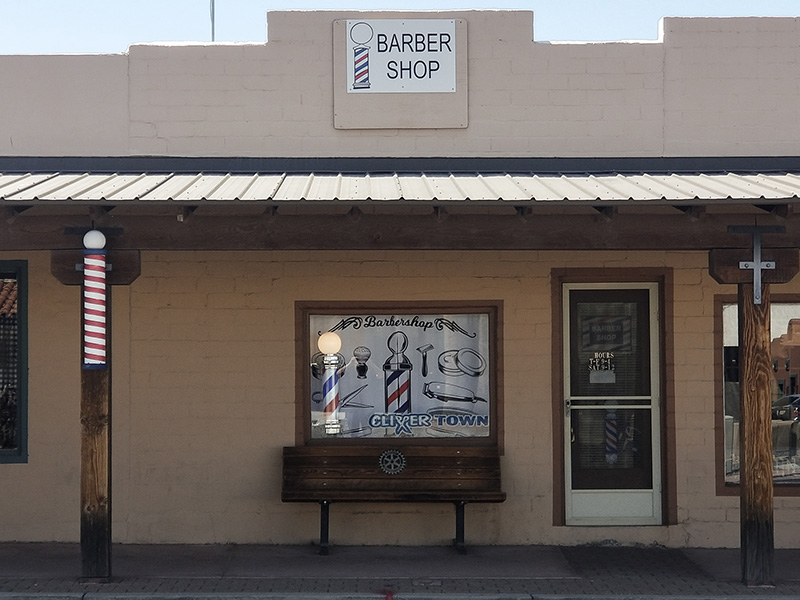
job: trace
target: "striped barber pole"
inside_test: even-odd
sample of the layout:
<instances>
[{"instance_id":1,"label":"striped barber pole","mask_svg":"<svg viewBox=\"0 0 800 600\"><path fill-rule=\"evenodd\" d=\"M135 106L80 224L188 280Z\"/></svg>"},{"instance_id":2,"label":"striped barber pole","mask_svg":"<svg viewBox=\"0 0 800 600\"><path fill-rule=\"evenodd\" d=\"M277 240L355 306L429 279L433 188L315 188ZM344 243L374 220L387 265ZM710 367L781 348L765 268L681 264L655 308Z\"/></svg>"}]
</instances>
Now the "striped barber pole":
<instances>
[{"instance_id":1,"label":"striped barber pole","mask_svg":"<svg viewBox=\"0 0 800 600\"><path fill-rule=\"evenodd\" d=\"M619 458L618 451L618 430L616 412L612 410L606 412L605 421L605 459L608 464L612 465L617 463Z\"/></svg>"},{"instance_id":2,"label":"striped barber pole","mask_svg":"<svg viewBox=\"0 0 800 600\"><path fill-rule=\"evenodd\" d=\"M413 366L404 353L408 346L408 337L401 331L394 331L387 340L387 346L391 353L384 363L385 408L387 413L411 413L411 373Z\"/></svg>"},{"instance_id":3,"label":"striped barber pole","mask_svg":"<svg viewBox=\"0 0 800 600\"><path fill-rule=\"evenodd\" d=\"M107 344L106 295L106 251L102 249L85 249L84 254L83 283L83 369L101 369L107 367Z\"/></svg>"},{"instance_id":4,"label":"striped barber pole","mask_svg":"<svg viewBox=\"0 0 800 600\"><path fill-rule=\"evenodd\" d=\"M338 361L332 361L331 365L326 362L323 377L322 391L323 395L323 413L327 419L331 419L335 418L339 405L339 377L337 369Z\"/></svg>"},{"instance_id":5,"label":"striped barber pole","mask_svg":"<svg viewBox=\"0 0 800 600\"><path fill-rule=\"evenodd\" d=\"M363 46L358 46L354 48L354 78L353 89L364 89L370 87L369 76L369 47Z\"/></svg>"},{"instance_id":6,"label":"striped barber pole","mask_svg":"<svg viewBox=\"0 0 800 600\"><path fill-rule=\"evenodd\" d=\"M385 373L386 397L386 413L406 413L411 411L410 384L411 370L392 370Z\"/></svg>"}]
</instances>

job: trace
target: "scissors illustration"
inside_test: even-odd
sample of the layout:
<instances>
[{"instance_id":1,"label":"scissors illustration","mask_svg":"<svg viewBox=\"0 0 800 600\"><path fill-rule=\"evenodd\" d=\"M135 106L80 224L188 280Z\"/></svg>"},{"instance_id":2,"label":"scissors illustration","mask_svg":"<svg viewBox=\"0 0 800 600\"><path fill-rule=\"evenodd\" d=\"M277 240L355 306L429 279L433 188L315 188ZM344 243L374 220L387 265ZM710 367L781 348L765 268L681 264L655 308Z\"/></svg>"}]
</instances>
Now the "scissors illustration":
<instances>
[{"instance_id":1,"label":"scissors illustration","mask_svg":"<svg viewBox=\"0 0 800 600\"><path fill-rule=\"evenodd\" d=\"M365 384L343 397L340 401L340 407L343 407L347 406L351 408L374 408L374 406L356 402L352 402L353 398L366 388L368 384ZM312 401L319 404L322 400L322 392L318 391L312 393Z\"/></svg>"}]
</instances>

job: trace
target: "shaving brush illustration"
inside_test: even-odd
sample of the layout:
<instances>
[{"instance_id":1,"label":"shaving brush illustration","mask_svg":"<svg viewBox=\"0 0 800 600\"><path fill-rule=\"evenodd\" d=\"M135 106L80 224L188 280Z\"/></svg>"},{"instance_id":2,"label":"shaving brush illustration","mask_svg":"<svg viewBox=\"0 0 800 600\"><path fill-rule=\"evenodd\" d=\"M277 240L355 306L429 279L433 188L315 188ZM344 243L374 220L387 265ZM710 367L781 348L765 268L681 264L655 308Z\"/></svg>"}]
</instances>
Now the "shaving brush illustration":
<instances>
[{"instance_id":1,"label":"shaving brush illustration","mask_svg":"<svg viewBox=\"0 0 800 600\"><path fill-rule=\"evenodd\" d=\"M355 359L357 364L356 369L358 379L365 379L367 375L368 367L367 363L371 355L371 350L365 346L358 346L353 351L353 356Z\"/></svg>"}]
</instances>

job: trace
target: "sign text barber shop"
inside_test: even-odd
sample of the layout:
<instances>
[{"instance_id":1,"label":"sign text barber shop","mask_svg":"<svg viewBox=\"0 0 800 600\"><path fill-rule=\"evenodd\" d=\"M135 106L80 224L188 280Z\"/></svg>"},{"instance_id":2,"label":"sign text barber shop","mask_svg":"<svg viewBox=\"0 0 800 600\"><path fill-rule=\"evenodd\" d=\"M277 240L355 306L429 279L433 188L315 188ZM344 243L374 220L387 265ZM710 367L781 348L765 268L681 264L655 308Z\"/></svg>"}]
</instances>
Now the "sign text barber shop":
<instances>
[{"instance_id":1,"label":"sign text barber shop","mask_svg":"<svg viewBox=\"0 0 800 600\"><path fill-rule=\"evenodd\" d=\"M454 92L456 88L456 44L455 21L446 19L384 19L380 20L348 20L346 24L347 34L346 38L347 84L349 93L426 92Z\"/></svg>"}]
</instances>

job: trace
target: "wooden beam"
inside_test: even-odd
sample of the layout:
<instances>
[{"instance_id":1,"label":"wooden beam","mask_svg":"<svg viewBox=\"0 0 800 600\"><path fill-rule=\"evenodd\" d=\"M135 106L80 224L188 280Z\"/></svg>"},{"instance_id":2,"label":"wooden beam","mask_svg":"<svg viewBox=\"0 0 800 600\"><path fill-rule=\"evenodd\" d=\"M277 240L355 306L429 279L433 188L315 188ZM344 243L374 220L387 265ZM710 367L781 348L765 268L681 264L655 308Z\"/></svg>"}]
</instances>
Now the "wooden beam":
<instances>
[{"instance_id":1,"label":"wooden beam","mask_svg":"<svg viewBox=\"0 0 800 600\"><path fill-rule=\"evenodd\" d=\"M390 250L396 249L461 250L709 250L713 248L745 248L751 246L748 237L730 235L726 229L741 216L708 215L697 221L688 220L684 214L650 215L618 213L610 220L598 220L594 214L544 214L534 210L524 221L516 214L460 214L453 209L442 221L425 214L363 214L356 222L345 214L279 214L270 220L271 215L194 215L183 223L177 223L174 213L160 216L150 215L114 214L115 229L120 231L109 245L110 251L123 250ZM73 249L81 243L78 237L65 235L65 230L87 230L86 216L29 216L26 212L11 225L0 219L0 251ZM786 239L800 239L800 217L782 221L786 228ZM764 243L765 249L779 245L767 236ZM777 222L774 217L764 216L765 223Z\"/></svg>"},{"instance_id":2,"label":"wooden beam","mask_svg":"<svg viewBox=\"0 0 800 600\"><path fill-rule=\"evenodd\" d=\"M100 205L93 205L89 207L88 213L93 222L96 222L98 224L103 223L109 211L108 207Z\"/></svg>"},{"instance_id":3,"label":"wooden beam","mask_svg":"<svg viewBox=\"0 0 800 600\"><path fill-rule=\"evenodd\" d=\"M771 204L769 205L756 205L756 207L762 210L782 219L788 218L792 211L792 207L788 204Z\"/></svg>"},{"instance_id":4,"label":"wooden beam","mask_svg":"<svg viewBox=\"0 0 800 600\"><path fill-rule=\"evenodd\" d=\"M135 281L141 273L141 259L140 252L136 250L111 250L108 255L106 281L107 285L129 285ZM60 282L65 285L82 285L83 281L82 269L83 265L83 250L52 250L51 255L51 274Z\"/></svg>"},{"instance_id":5,"label":"wooden beam","mask_svg":"<svg viewBox=\"0 0 800 600\"><path fill-rule=\"evenodd\" d=\"M17 207L11 206L2 206L2 217L8 224L12 224L16 220L18 216L30 207L24 206Z\"/></svg>"},{"instance_id":6,"label":"wooden beam","mask_svg":"<svg viewBox=\"0 0 800 600\"><path fill-rule=\"evenodd\" d=\"M739 286L739 320L740 394L740 510L742 580L748 585L771 585L774 581L773 468L771 405L771 366L770 303L769 284L762 284L762 299L760 304L753 303L753 284L742 282Z\"/></svg>"},{"instance_id":7,"label":"wooden beam","mask_svg":"<svg viewBox=\"0 0 800 600\"><path fill-rule=\"evenodd\" d=\"M753 281L753 271L739 268L740 262L751 261L753 257L753 248L744 249L714 249L709 252L709 272L713 279L719 283L728 284L741 284ZM762 280L766 283L788 283L800 270L800 251L796 248L764 248L762 252L762 260L775 262L775 269L762 271Z\"/></svg>"},{"instance_id":8,"label":"wooden beam","mask_svg":"<svg viewBox=\"0 0 800 600\"><path fill-rule=\"evenodd\" d=\"M348 212L347 214L352 222L357 222L362 217L362 212L357 206L353 206Z\"/></svg>"},{"instance_id":9,"label":"wooden beam","mask_svg":"<svg viewBox=\"0 0 800 600\"><path fill-rule=\"evenodd\" d=\"M680 211L688 217L691 221L696 221L703 217L706 213L706 206L700 205L692 205L690 206L675 206L676 209Z\"/></svg>"},{"instance_id":10,"label":"wooden beam","mask_svg":"<svg viewBox=\"0 0 800 600\"><path fill-rule=\"evenodd\" d=\"M605 221L611 221L618 213L618 208L613 206L594 206L594 208L598 213L598 218L599 218Z\"/></svg>"},{"instance_id":11,"label":"wooden beam","mask_svg":"<svg viewBox=\"0 0 800 600\"><path fill-rule=\"evenodd\" d=\"M177 214L177 220L179 223L183 223L187 221L193 214L197 208L196 206L183 206L178 209Z\"/></svg>"},{"instance_id":12,"label":"wooden beam","mask_svg":"<svg viewBox=\"0 0 800 600\"><path fill-rule=\"evenodd\" d=\"M81 371L81 496L80 543L81 549L82 577L90 579L105 579L111 577L111 432L110 428L111 412L111 373L108 369L86 369Z\"/></svg>"},{"instance_id":13,"label":"wooden beam","mask_svg":"<svg viewBox=\"0 0 800 600\"><path fill-rule=\"evenodd\" d=\"M527 206L515 206L515 212L522 222L527 223L527 219L532 213L532 209Z\"/></svg>"}]
</instances>

